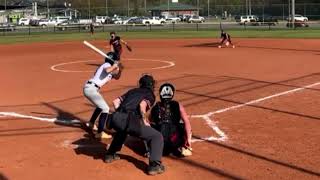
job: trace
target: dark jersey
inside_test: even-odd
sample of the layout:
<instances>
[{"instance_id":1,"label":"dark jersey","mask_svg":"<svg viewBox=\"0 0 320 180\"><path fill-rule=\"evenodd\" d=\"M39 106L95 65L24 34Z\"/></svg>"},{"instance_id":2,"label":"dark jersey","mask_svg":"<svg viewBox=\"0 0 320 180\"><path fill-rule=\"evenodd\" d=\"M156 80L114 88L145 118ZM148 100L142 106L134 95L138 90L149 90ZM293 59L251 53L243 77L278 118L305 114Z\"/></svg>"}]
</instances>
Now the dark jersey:
<instances>
[{"instance_id":1,"label":"dark jersey","mask_svg":"<svg viewBox=\"0 0 320 180\"><path fill-rule=\"evenodd\" d=\"M157 102L156 105L152 108L151 113L151 120L152 118L151 126L157 130L163 135L164 141L164 151L170 151L171 147L177 148L182 146L184 142L184 137L185 131L184 124L180 122L181 119L180 106L178 102L173 100L167 103Z\"/></svg>"},{"instance_id":2,"label":"dark jersey","mask_svg":"<svg viewBox=\"0 0 320 180\"><path fill-rule=\"evenodd\" d=\"M120 38L121 37L117 36L113 39L110 39L109 45L110 44L112 47L113 45L114 50L116 53L120 53L122 50L122 48Z\"/></svg>"},{"instance_id":3,"label":"dark jersey","mask_svg":"<svg viewBox=\"0 0 320 180\"><path fill-rule=\"evenodd\" d=\"M152 108L151 113L151 118L153 123L157 124L168 123L175 124L179 124L181 118L180 107L179 103L176 101L173 100L167 103L157 102L155 106Z\"/></svg>"},{"instance_id":4,"label":"dark jersey","mask_svg":"<svg viewBox=\"0 0 320 180\"><path fill-rule=\"evenodd\" d=\"M221 33L221 38L224 39L229 39L227 40L231 39L230 35L227 33Z\"/></svg>"},{"instance_id":5,"label":"dark jersey","mask_svg":"<svg viewBox=\"0 0 320 180\"><path fill-rule=\"evenodd\" d=\"M141 116L140 107L140 103L144 100L146 101L148 105L148 109L152 107L155 102L155 96L152 90L145 88L137 88L130 90L126 93L120 97L121 103L119 109L120 111L129 112L133 112L137 115Z\"/></svg>"}]
</instances>

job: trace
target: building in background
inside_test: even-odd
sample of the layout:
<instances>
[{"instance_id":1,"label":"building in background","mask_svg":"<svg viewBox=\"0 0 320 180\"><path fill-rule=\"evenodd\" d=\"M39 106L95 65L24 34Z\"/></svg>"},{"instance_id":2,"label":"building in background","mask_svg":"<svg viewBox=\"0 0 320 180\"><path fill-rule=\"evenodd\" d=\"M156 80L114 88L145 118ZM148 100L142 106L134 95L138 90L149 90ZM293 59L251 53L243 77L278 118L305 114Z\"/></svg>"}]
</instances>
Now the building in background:
<instances>
[{"instance_id":1,"label":"building in background","mask_svg":"<svg viewBox=\"0 0 320 180\"><path fill-rule=\"evenodd\" d=\"M197 7L180 3L174 3L170 2L169 4L163 4L159 6L155 7L151 9L151 15L154 16L165 16L166 18L171 17L175 17L185 15L199 15L199 9L197 9Z\"/></svg>"}]
</instances>

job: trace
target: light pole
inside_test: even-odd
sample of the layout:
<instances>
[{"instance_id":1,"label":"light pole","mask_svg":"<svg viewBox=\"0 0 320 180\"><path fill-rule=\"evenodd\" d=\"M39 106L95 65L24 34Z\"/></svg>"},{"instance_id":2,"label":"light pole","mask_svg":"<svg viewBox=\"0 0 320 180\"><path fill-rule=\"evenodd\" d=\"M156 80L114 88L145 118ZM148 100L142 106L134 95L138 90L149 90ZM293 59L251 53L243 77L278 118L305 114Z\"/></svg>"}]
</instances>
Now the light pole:
<instances>
[{"instance_id":1,"label":"light pole","mask_svg":"<svg viewBox=\"0 0 320 180\"><path fill-rule=\"evenodd\" d=\"M294 22L295 24L295 0L292 0L291 7L292 5L292 10L291 11L292 15L292 19L293 29L295 27Z\"/></svg>"},{"instance_id":2,"label":"light pole","mask_svg":"<svg viewBox=\"0 0 320 180\"><path fill-rule=\"evenodd\" d=\"M198 14L196 15L199 15L199 0L197 0L197 10Z\"/></svg>"},{"instance_id":3,"label":"light pole","mask_svg":"<svg viewBox=\"0 0 320 180\"><path fill-rule=\"evenodd\" d=\"M251 15L251 0L249 0L249 15Z\"/></svg>"},{"instance_id":4,"label":"light pole","mask_svg":"<svg viewBox=\"0 0 320 180\"><path fill-rule=\"evenodd\" d=\"M5 0L5 12L7 8L7 1Z\"/></svg>"},{"instance_id":5,"label":"light pole","mask_svg":"<svg viewBox=\"0 0 320 180\"><path fill-rule=\"evenodd\" d=\"M129 13L130 9L130 0L128 0L127 3L127 15L129 18L129 14L130 12Z\"/></svg>"},{"instance_id":6,"label":"light pole","mask_svg":"<svg viewBox=\"0 0 320 180\"><path fill-rule=\"evenodd\" d=\"M208 0L208 7L207 12L209 18L210 15L210 0Z\"/></svg>"},{"instance_id":7,"label":"light pole","mask_svg":"<svg viewBox=\"0 0 320 180\"><path fill-rule=\"evenodd\" d=\"M49 0L47 0L47 16L48 20L50 16L49 13L50 13L49 6Z\"/></svg>"},{"instance_id":8,"label":"light pole","mask_svg":"<svg viewBox=\"0 0 320 180\"><path fill-rule=\"evenodd\" d=\"M106 16L108 16L108 0L106 0Z\"/></svg>"},{"instance_id":9,"label":"light pole","mask_svg":"<svg viewBox=\"0 0 320 180\"><path fill-rule=\"evenodd\" d=\"M144 3L145 13L147 13L147 0L144 0Z\"/></svg>"},{"instance_id":10,"label":"light pole","mask_svg":"<svg viewBox=\"0 0 320 180\"><path fill-rule=\"evenodd\" d=\"M168 17L169 17L170 12L169 14L170 8L170 1L168 0L167 4L167 8L168 14L167 13Z\"/></svg>"},{"instance_id":11,"label":"light pole","mask_svg":"<svg viewBox=\"0 0 320 180\"><path fill-rule=\"evenodd\" d=\"M90 1L92 0L88 0L88 18L91 19L91 2Z\"/></svg>"}]
</instances>

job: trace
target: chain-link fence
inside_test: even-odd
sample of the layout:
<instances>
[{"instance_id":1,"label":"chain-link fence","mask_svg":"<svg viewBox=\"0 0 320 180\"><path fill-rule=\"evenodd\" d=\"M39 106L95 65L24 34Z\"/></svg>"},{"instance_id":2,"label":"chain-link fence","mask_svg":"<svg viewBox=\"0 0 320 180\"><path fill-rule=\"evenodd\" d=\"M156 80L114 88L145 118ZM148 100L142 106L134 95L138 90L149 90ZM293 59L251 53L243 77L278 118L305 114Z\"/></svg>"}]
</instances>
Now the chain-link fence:
<instances>
[{"instance_id":1,"label":"chain-link fence","mask_svg":"<svg viewBox=\"0 0 320 180\"><path fill-rule=\"evenodd\" d=\"M127 24L123 25L113 24L103 24L94 26L93 32L109 32L113 31L122 32L159 32L163 31L167 32L182 31L220 31L220 27L221 28L228 31L231 30L239 30L243 31L250 30L265 30L269 31L278 30L284 30L289 29L289 25L291 25L286 22L264 23L255 24L249 23L245 23L241 24L234 22L229 22L223 21L222 23L218 22L202 23L168 23L161 25L151 25ZM32 26L25 26L9 27L5 29L0 27L0 36L21 35L51 34L68 33L91 33L92 30L89 25L68 25L66 26L50 26L46 27ZM296 24L295 29L320 29L320 22L307 22L309 23Z\"/></svg>"}]
</instances>

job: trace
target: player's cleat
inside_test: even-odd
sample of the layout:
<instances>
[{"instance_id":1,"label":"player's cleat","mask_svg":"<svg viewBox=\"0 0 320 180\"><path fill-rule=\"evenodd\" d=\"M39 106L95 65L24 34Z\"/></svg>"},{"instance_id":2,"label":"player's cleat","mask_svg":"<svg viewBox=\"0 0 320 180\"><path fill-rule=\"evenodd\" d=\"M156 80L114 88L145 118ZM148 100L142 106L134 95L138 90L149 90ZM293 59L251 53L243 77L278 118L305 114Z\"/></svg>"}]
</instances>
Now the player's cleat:
<instances>
[{"instance_id":1,"label":"player's cleat","mask_svg":"<svg viewBox=\"0 0 320 180\"><path fill-rule=\"evenodd\" d=\"M192 148L191 147L185 148L187 147L183 147L179 150L181 151L181 155L185 157L193 155L192 154Z\"/></svg>"},{"instance_id":2,"label":"player's cleat","mask_svg":"<svg viewBox=\"0 0 320 180\"><path fill-rule=\"evenodd\" d=\"M108 139L112 138L112 136L104 132L99 133L95 134L95 138L98 139Z\"/></svg>"},{"instance_id":3,"label":"player's cleat","mask_svg":"<svg viewBox=\"0 0 320 180\"><path fill-rule=\"evenodd\" d=\"M221 48L220 44L218 47L219 48Z\"/></svg>"},{"instance_id":4,"label":"player's cleat","mask_svg":"<svg viewBox=\"0 0 320 180\"><path fill-rule=\"evenodd\" d=\"M231 46L234 48L235 48L235 45Z\"/></svg>"},{"instance_id":5,"label":"player's cleat","mask_svg":"<svg viewBox=\"0 0 320 180\"><path fill-rule=\"evenodd\" d=\"M87 122L86 125L88 128L94 131L98 131L96 130L98 129L96 125L90 122Z\"/></svg>"},{"instance_id":6,"label":"player's cleat","mask_svg":"<svg viewBox=\"0 0 320 180\"><path fill-rule=\"evenodd\" d=\"M157 162L150 162L150 163L147 170L148 175L155 175L163 173L165 170L165 168L161 163Z\"/></svg>"},{"instance_id":7,"label":"player's cleat","mask_svg":"<svg viewBox=\"0 0 320 180\"><path fill-rule=\"evenodd\" d=\"M116 160L120 160L120 156L117 154L106 154L104 161L106 163L110 163Z\"/></svg>"}]
</instances>

